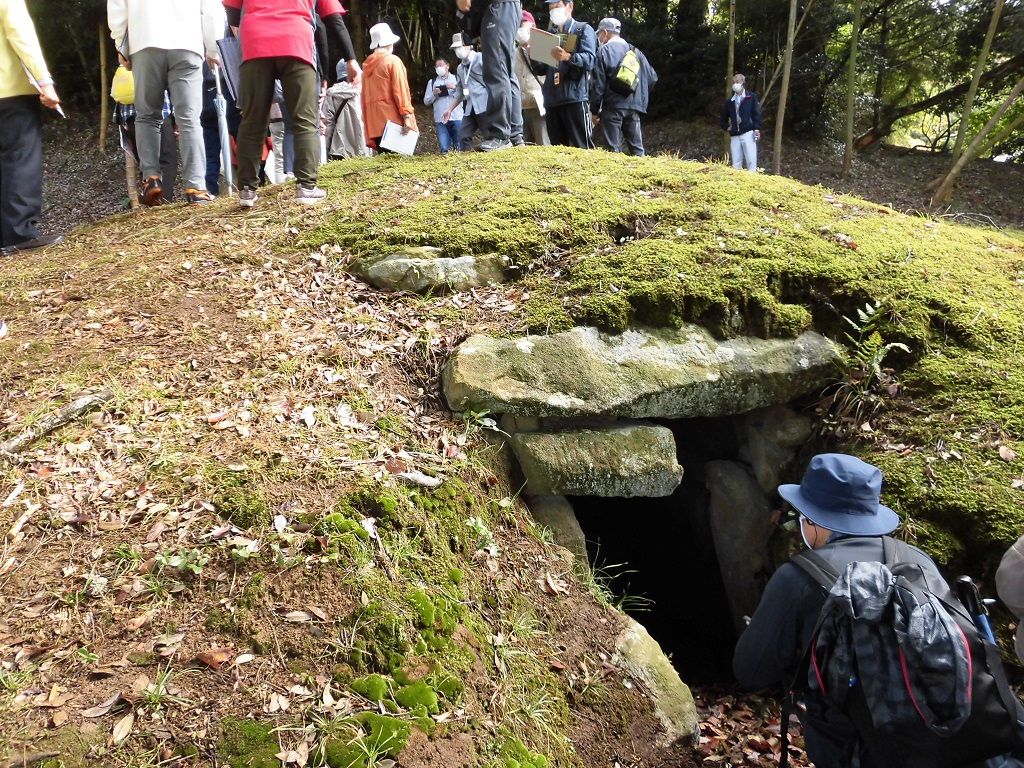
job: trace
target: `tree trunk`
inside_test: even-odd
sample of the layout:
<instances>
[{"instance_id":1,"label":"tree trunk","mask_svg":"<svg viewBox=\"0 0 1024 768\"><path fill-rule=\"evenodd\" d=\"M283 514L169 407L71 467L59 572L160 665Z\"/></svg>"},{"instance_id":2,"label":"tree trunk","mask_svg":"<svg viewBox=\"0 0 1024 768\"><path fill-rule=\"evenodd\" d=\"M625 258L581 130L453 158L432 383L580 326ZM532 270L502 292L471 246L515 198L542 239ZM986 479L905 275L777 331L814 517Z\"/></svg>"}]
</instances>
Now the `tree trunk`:
<instances>
[{"instance_id":1,"label":"tree trunk","mask_svg":"<svg viewBox=\"0 0 1024 768\"><path fill-rule=\"evenodd\" d=\"M890 19L887 5L882 14L879 42L878 63L874 92L872 120L872 130L878 130L880 126L881 111L884 98L884 86L887 69L888 43Z\"/></svg>"},{"instance_id":2,"label":"tree trunk","mask_svg":"<svg viewBox=\"0 0 1024 768\"><path fill-rule=\"evenodd\" d=\"M849 178L852 169L856 103L857 61L863 0L854 0L854 15L851 36L848 66L847 89L845 149L841 175L844 179Z\"/></svg>"},{"instance_id":3,"label":"tree trunk","mask_svg":"<svg viewBox=\"0 0 1024 768\"><path fill-rule=\"evenodd\" d=\"M732 95L732 79L734 74L735 58L736 5L736 0L730 0L729 5L729 28L727 62L726 83L725 90L727 101ZM723 138L723 157L729 160L731 143L729 134L727 132Z\"/></svg>"},{"instance_id":4,"label":"tree trunk","mask_svg":"<svg viewBox=\"0 0 1024 768\"><path fill-rule=\"evenodd\" d=\"M954 146L952 155L954 163L958 160L962 152L969 121L980 82L993 40L996 33L1004 4L1004 0L997 0L983 45L978 57L970 85L968 89Z\"/></svg>"},{"instance_id":5,"label":"tree trunk","mask_svg":"<svg viewBox=\"0 0 1024 768\"><path fill-rule=\"evenodd\" d=\"M99 152L105 152L109 119L109 114L108 75L108 51L106 29L105 25L99 25L100 89L100 115L99 138Z\"/></svg>"},{"instance_id":6,"label":"tree trunk","mask_svg":"<svg viewBox=\"0 0 1024 768\"><path fill-rule=\"evenodd\" d=\"M873 145L890 134L895 123L902 118L913 115L936 106L944 105L963 96L969 87L969 83L965 82L918 102L900 107L888 107L878 118L872 128L856 138L854 145L856 150L862 150ZM980 83L985 84L1009 74L1013 74L1024 69L1024 53L1020 53L995 67L984 74Z\"/></svg>"},{"instance_id":7,"label":"tree trunk","mask_svg":"<svg viewBox=\"0 0 1024 768\"><path fill-rule=\"evenodd\" d=\"M787 32L787 43L784 56L782 82L779 97L779 102L776 114L776 121L773 146L773 173L778 176L781 172L782 139L786 106L788 96L795 36L797 5L797 0L790 0L789 17Z\"/></svg>"},{"instance_id":8,"label":"tree trunk","mask_svg":"<svg viewBox=\"0 0 1024 768\"><path fill-rule=\"evenodd\" d=\"M1024 89L1024 76L1015 85L1009 94L987 123L974 138L968 148L957 160L939 186L932 198L931 205L936 206L946 202L951 198L953 187L957 178L967 164L979 155L988 135L993 131L1002 117L1013 104ZM1011 123L1011 130L1019 122L1019 118ZM1000 136L1007 133L1005 129L1000 132Z\"/></svg>"},{"instance_id":9,"label":"tree trunk","mask_svg":"<svg viewBox=\"0 0 1024 768\"><path fill-rule=\"evenodd\" d=\"M783 62L778 62L768 83L761 95L761 99L762 109L765 106L774 87L777 82L782 70ZM800 19L797 24L794 37L794 42L799 36L811 10L815 4L815 0L808 0Z\"/></svg>"}]
</instances>

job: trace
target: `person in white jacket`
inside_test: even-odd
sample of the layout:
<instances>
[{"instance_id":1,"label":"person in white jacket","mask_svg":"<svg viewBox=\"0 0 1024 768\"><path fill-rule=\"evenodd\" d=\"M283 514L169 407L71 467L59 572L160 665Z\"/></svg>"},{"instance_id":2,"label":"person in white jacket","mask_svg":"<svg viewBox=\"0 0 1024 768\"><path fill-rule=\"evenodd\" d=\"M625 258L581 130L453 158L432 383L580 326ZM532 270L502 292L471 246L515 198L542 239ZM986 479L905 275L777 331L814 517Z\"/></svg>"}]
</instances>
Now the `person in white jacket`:
<instances>
[{"instance_id":1,"label":"person in white jacket","mask_svg":"<svg viewBox=\"0 0 1024 768\"><path fill-rule=\"evenodd\" d=\"M221 0L107 0L108 23L121 63L133 72L135 81L136 131L141 173L143 177L142 202L149 206L161 203L164 197L160 166L160 150L164 91L170 94L180 138L180 152L188 202L194 204L210 202L213 198L205 187L205 149L200 117L202 106L203 58L213 67L219 66L217 40L222 37L226 23L226 15Z\"/></svg>"}]
</instances>

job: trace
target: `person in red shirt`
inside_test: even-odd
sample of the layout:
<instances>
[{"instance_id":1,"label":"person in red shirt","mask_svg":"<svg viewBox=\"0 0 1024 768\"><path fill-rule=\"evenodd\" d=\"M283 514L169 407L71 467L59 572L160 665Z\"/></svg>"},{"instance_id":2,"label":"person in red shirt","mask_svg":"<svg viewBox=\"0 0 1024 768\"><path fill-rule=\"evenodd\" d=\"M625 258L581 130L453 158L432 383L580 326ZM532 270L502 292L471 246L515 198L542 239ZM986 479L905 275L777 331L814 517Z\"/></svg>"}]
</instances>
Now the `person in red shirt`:
<instances>
[{"instance_id":1,"label":"person in red shirt","mask_svg":"<svg viewBox=\"0 0 1024 768\"><path fill-rule=\"evenodd\" d=\"M347 64L349 82L357 85L361 73L350 37L343 20L344 10L339 0L223 0L230 26L240 29L242 56L238 105L242 115L238 133L239 205L251 208L256 202L260 159L267 131L275 81L280 79L287 108L292 120L295 148L296 200L305 204L320 203L327 194L316 186L320 152L319 139L319 103L320 85L315 64L314 29L316 12L339 47Z\"/></svg>"}]
</instances>

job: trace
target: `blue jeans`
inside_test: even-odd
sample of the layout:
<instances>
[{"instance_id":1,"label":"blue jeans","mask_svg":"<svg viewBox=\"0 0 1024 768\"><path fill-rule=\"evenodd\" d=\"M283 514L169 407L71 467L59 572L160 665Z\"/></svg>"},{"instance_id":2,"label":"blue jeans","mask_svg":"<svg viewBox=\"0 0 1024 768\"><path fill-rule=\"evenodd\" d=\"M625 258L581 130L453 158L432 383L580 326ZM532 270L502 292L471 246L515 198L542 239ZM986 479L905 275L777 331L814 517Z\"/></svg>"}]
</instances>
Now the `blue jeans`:
<instances>
[{"instance_id":1,"label":"blue jeans","mask_svg":"<svg viewBox=\"0 0 1024 768\"><path fill-rule=\"evenodd\" d=\"M212 125L204 122L203 127L206 161L206 169L205 178L207 191L216 197L219 193L219 182L221 167L221 149L219 127L216 123Z\"/></svg>"},{"instance_id":2,"label":"blue jeans","mask_svg":"<svg viewBox=\"0 0 1024 768\"><path fill-rule=\"evenodd\" d=\"M438 141L441 153L444 154L452 149L459 150L460 144L461 120L449 120L448 123L436 123Z\"/></svg>"}]
</instances>

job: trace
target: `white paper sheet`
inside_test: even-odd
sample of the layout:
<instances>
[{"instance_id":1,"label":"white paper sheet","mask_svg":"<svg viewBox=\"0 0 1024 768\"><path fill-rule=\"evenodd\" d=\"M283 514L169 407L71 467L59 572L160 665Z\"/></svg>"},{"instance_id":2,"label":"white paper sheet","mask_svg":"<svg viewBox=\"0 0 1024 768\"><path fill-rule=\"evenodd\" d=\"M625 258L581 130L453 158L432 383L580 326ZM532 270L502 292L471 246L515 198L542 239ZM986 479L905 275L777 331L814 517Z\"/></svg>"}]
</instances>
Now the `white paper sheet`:
<instances>
[{"instance_id":1,"label":"white paper sheet","mask_svg":"<svg viewBox=\"0 0 1024 768\"><path fill-rule=\"evenodd\" d=\"M546 64L553 67L557 67L560 62L554 59L551 54L552 49L560 47L560 36L533 27L530 31L530 45L529 54L531 59L538 62Z\"/></svg>"},{"instance_id":2,"label":"white paper sheet","mask_svg":"<svg viewBox=\"0 0 1024 768\"><path fill-rule=\"evenodd\" d=\"M402 135L402 126L391 121L387 121L384 132L380 141L380 148L404 155L413 155L418 141L419 135L417 131L410 131L406 134Z\"/></svg>"}]
</instances>

